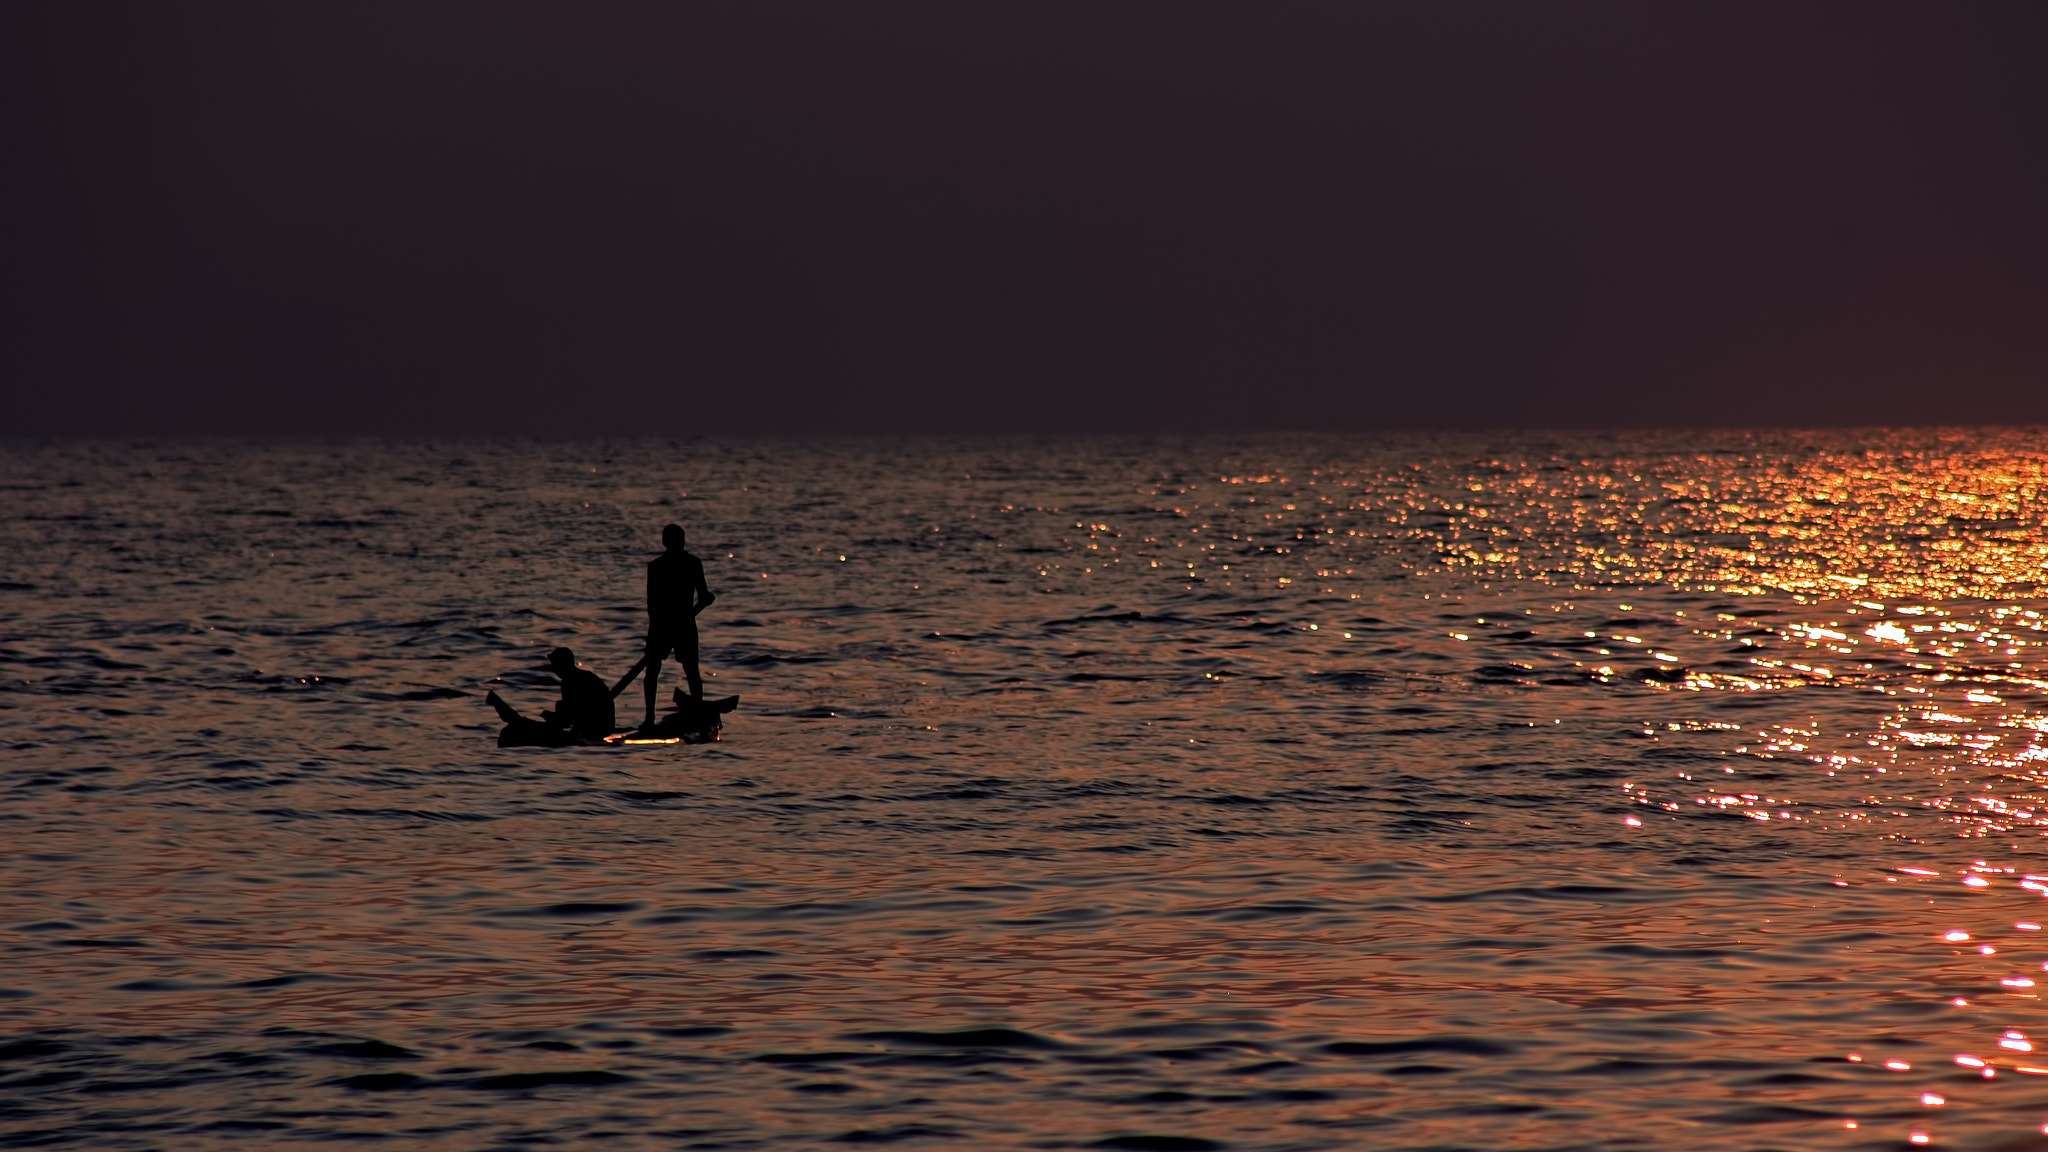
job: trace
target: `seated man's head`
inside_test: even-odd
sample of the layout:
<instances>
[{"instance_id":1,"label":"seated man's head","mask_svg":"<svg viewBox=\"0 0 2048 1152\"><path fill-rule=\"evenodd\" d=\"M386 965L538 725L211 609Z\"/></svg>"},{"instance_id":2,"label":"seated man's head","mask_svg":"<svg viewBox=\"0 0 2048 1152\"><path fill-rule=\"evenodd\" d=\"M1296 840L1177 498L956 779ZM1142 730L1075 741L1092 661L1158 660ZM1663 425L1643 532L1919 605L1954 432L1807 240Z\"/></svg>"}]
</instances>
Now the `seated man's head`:
<instances>
[{"instance_id":1,"label":"seated man's head","mask_svg":"<svg viewBox=\"0 0 2048 1152\"><path fill-rule=\"evenodd\" d=\"M684 549L686 542L685 530L680 526L675 524L669 524L662 530L662 543L667 548L677 550Z\"/></svg>"},{"instance_id":2,"label":"seated man's head","mask_svg":"<svg viewBox=\"0 0 2048 1152\"><path fill-rule=\"evenodd\" d=\"M578 665L572 650L566 647L557 647L548 654L548 664L558 672L574 670Z\"/></svg>"}]
</instances>

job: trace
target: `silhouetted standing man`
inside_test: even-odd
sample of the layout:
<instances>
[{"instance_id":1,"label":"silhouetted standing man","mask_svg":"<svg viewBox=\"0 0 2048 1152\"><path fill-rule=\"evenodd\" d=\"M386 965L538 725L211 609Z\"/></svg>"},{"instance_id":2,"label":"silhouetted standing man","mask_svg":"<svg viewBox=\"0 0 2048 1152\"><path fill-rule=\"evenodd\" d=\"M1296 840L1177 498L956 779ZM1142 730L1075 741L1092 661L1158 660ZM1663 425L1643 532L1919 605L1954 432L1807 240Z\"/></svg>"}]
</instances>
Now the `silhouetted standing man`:
<instances>
[{"instance_id":1,"label":"silhouetted standing man","mask_svg":"<svg viewBox=\"0 0 2048 1152\"><path fill-rule=\"evenodd\" d=\"M692 698L703 699L695 617L717 598L707 587L701 560L687 551L685 531L672 523L664 528L661 538L667 551L649 563L647 581L649 624L644 675L646 711L645 727L655 724L658 673L662 659L672 652L681 664Z\"/></svg>"}]
</instances>

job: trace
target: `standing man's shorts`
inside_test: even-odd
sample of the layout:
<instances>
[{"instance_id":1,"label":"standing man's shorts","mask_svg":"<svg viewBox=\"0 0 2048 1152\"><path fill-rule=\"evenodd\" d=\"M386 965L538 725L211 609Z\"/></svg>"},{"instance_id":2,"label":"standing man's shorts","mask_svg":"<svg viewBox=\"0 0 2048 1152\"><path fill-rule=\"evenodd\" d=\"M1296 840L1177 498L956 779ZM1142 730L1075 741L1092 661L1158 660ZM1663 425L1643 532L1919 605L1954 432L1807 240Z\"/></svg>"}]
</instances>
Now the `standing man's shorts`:
<instances>
[{"instance_id":1,"label":"standing man's shorts","mask_svg":"<svg viewBox=\"0 0 2048 1152\"><path fill-rule=\"evenodd\" d=\"M679 659L694 660L698 657L698 633L693 621L683 626L666 628L658 632L650 632L647 638L645 653L651 660L662 660L672 653Z\"/></svg>"}]
</instances>

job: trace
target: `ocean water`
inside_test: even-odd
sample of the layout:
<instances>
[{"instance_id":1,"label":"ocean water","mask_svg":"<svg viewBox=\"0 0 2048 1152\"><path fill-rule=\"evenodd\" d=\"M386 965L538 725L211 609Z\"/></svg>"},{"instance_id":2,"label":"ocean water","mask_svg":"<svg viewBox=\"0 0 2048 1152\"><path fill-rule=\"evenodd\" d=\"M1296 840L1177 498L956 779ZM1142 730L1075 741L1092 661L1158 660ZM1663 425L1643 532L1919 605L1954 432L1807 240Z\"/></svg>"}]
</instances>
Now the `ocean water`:
<instances>
[{"instance_id":1,"label":"ocean water","mask_svg":"<svg viewBox=\"0 0 2048 1152\"><path fill-rule=\"evenodd\" d=\"M2048 1147L2048 930L2048 632L2048 456L2031 430L1593 436L532 443L10 443L0 447L0 1147L185 1150L333 1145L401 1149L1823 1149ZM552 699L540 656L561 643L609 679L637 656L642 570L665 522L683 523L721 599L702 620L709 691L743 698L717 745L500 751L487 690L531 711Z\"/></svg>"}]
</instances>

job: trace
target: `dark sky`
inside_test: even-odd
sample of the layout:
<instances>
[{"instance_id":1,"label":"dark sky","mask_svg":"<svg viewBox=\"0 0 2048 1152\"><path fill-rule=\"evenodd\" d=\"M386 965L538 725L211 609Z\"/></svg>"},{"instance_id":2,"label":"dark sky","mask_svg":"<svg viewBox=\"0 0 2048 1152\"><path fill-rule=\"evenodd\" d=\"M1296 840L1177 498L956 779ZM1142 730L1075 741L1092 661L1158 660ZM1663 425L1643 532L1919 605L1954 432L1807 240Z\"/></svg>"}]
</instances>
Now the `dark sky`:
<instances>
[{"instance_id":1,"label":"dark sky","mask_svg":"<svg viewBox=\"0 0 2048 1152\"><path fill-rule=\"evenodd\" d=\"M39 433L618 433L1253 429L2048 422L2048 4L1988 2L1340 2L1080 0L378 3L20 0L0 7L0 431Z\"/></svg>"}]
</instances>

